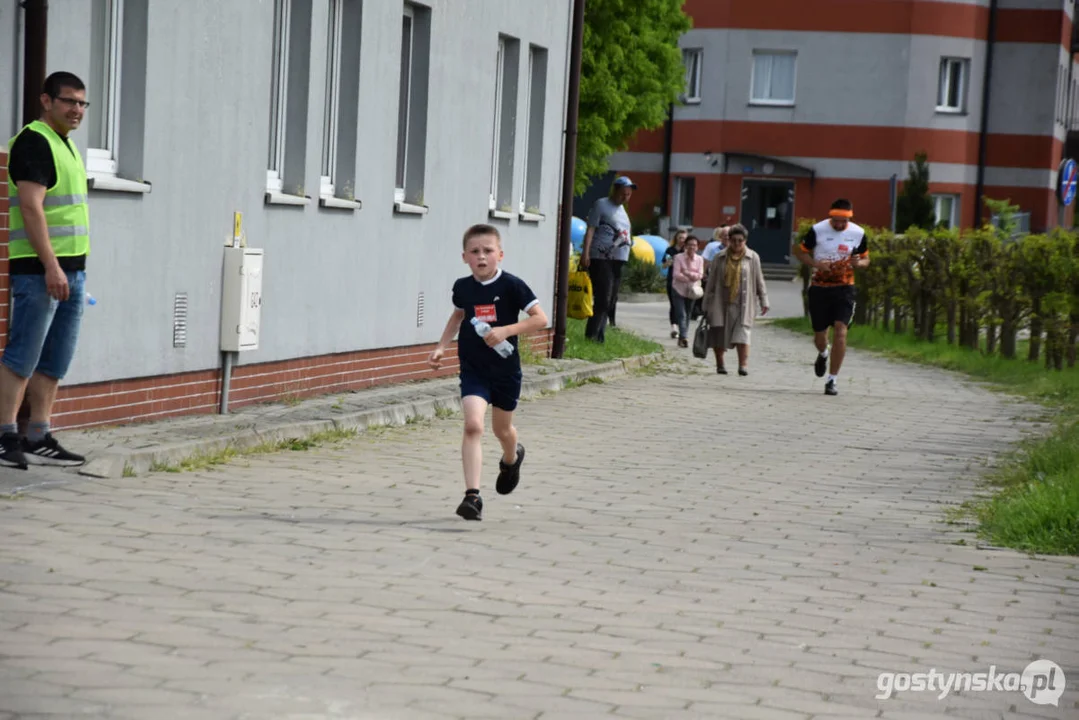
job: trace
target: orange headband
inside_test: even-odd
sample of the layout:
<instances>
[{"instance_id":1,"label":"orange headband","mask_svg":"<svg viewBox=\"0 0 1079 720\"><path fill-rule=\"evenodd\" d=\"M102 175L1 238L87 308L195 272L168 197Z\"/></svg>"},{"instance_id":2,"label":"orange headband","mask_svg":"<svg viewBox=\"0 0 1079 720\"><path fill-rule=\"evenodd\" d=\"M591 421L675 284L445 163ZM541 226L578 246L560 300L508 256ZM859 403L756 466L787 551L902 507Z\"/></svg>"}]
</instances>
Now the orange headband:
<instances>
[{"instance_id":1,"label":"orange headband","mask_svg":"<svg viewBox=\"0 0 1079 720\"><path fill-rule=\"evenodd\" d=\"M849 210L835 209L831 209L829 214L832 217L853 218L853 211Z\"/></svg>"}]
</instances>

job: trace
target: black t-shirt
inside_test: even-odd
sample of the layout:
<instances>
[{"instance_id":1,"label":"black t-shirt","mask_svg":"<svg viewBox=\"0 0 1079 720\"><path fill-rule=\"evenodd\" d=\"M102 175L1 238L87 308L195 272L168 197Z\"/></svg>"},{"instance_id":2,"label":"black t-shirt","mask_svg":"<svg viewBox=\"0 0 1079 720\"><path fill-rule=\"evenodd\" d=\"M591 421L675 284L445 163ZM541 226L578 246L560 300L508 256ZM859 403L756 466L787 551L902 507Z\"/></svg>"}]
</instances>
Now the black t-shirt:
<instances>
[{"instance_id":1,"label":"black t-shirt","mask_svg":"<svg viewBox=\"0 0 1079 720\"><path fill-rule=\"evenodd\" d=\"M482 283L471 276L458 279L453 285L452 300L455 307L464 311L465 315L458 336L458 355L462 367L489 374L520 374L520 352L515 352L508 358L503 358L480 337L471 323L473 316L483 320L493 327L507 326L518 322L521 313L529 309L538 302L534 293L524 281L500 269L492 280ZM519 339L515 336L508 340L517 348Z\"/></svg>"},{"instance_id":2,"label":"black t-shirt","mask_svg":"<svg viewBox=\"0 0 1079 720\"><path fill-rule=\"evenodd\" d=\"M9 180L16 185L22 181L32 182L50 188L57 183L57 172L50 145L45 137L34 130L26 129L17 137L10 150L8 161ZM37 257L14 259L10 261L9 270L11 274L44 274L44 266ZM65 271L84 270L86 257L80 256L58 258L60 266ZM72 154L76 152L69 140L65 137L65 143Z\"/></svg>"},{"instance_id":3,"label":"black t-shirt","mask_svg":"<svg viewBox=\"0 0 1079 720\"><path fill-rule=\"evenodd\" d=\"M671 266L669 266L666 276L667 285L671 285L673 281L673 261L676 256L684 251L684 248L679 248L674 245L670 245L665 251L662 261L671 260Z\"/></svg>"}]
</instances>

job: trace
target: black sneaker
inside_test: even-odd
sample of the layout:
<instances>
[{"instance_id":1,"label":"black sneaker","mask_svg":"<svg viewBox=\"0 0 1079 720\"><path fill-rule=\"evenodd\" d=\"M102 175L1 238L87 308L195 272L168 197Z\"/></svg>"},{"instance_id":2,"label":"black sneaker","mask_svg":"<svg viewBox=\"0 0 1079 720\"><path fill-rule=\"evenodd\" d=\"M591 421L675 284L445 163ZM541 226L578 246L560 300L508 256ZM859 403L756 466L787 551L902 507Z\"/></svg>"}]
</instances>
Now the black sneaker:
<instances>
[{"instance_id":1,"label":"black sneaker","mask_svg":"<svg viewBox=\"0 0 1079 720\"><path fill-rule=\"evenodd\" d=\"M27 459L23 450L23 439L16 433L4 433L0 438L0 466L12 467L24 470L28 469Z\"/></svg>"},{"instance_id":2,"label":"black sneaker","mask_svg":"<svg viewBox=\"0 0 1079 720\"><path fill-rule=\"evenodd\" d=\"M36 464L70 466L81 465L85 463L85 457L67 450L61 446L51 433L47 433L42 440L34 442L23 438L23 450L26 454L29 461Z\"/></svg>"},{"instance_id":3,"label":"black sneaker","mask_svg":"<svg viewBox=\"0 0 1079 720\"><path fill-rule=\"evenodd\" d=\"M467 494L456 510L456 514L467 520L482 520L482 514L483 502L478 494Z\"/></svg>"},{"instance_id":4,"label":"black sneaker","mask_svg":"<svg viewBox=\"0 0 1079 720\"><path fill-rule=\"evenodd\" d=\"M749 374L747 369L745 368L739 368L738 372L739 376L746 376Z\"/></svg>"},{"instance_id":5,"label":"black sneaker","mask_svg":"<svg viewBox=\"0 0 1079 720\"><path fill-rule=\"evenodd\" d=\"M518 485L520 474L520 467L523 461L525 454L524 446L518 443L516 459L515 463L511 465L506 465L500 458L499 463L500 471L496 483L496 490L498 494L506 495L512 492Z\"/></svg>"},{"instance_id":6,"label":"black sneaker","mask_svg":"<svg viewBox=\"0 0 1079 720\"><path fill-rule=\"evenodd\" d=\"M833 396L838 395L838 390L836 384L834 380L827 381L825 386L824 393L827 395Z\"/></svg>"},{"instance_id":7,"label":"black sneaker","mask_svg":"<svg viewBox=\"0 0 1079 720\"><path fill-rule=\"evenodd\" d=\"M824 355L818 353L814 366L815 373L817 377L823 377L826 371L827 359Z\"/></svg>"}]
</instances>

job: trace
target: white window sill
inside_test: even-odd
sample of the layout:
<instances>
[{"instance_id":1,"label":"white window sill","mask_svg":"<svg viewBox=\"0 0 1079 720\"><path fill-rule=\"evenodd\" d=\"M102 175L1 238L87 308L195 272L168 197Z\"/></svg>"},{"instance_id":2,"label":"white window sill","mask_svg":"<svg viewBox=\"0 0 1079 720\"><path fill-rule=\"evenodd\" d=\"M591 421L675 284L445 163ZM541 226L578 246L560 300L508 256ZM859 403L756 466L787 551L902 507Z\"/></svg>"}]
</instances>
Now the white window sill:
<instances>
[{"instance_id":1,"label":"white window sill","mask_svg":"<svg viewBox=\"0 0 1079 720\"><path fill-rule=\"evenodd\" d=\"M140 182L108 175L92 174L88 174L88 186L89 190L123 192L139 194L147 194L151 192L152 188L151 183L144 181Z\"/></svg>"},{"instance_id":2,"label":"white window sill","mask_svg":"<svg viewBox=\"0 0 1079 720\"><path fill-rule=\"evenodd\" d=\"M694 97L692 98L687 98L683 101L685 105L697 105L701 104L701 97Z\"/></svg>"},{"instance_id":3,"label":"white window sill","mask_svg":"<svg viewBox=\"0 0 1079 720\"><path fill-rule=\"evenodd\" d=\"M792 99L791 101L783 100L764 100L752 99L749 103L750 106L769 107L776 107L787 108L794 107L795 103Z\"/></svg>"},{"instance_id":4,"label":"white window sill","mask_svg":"<svg viewBox=\"0 0 1079 720\"><path fill-rule=\"evenodd\" d=\"M276 205L306 206L310 204L311 197L292 195L268 190L265 194L265 204Z\"/></svg>"},{"instance_id":5,"label":"white window sill","mask_svg":"<svg viewBox=\"0 0 1079 720\"><path fill-rule=\"evenodd\" d=\"M394 212L402 214L427 215L429 208L426 206L416 205L401 201L399 201L394 203Z\"/></svg>"},{"instance_id":6,"label":"white window sill","mask_svg":"<svg viewBox=\"0 0 1079 720\"><path fill-rule=\"evenodd\" d=\"M935 109L937 113L943 114L960 115L966 114L964 110L960 108L946 107L939 106Z\"/></svg>"},{"instance_id":7,"label":"white window sill","mask_svg":"<svg viewBox=\"0 0 1079 720\"><path fill-rule=\"evenodd\" d=\"M492 208L489 211L489 216L496 219L509 220L513 219L515 215L513 212L500 210Z\"/></svg>"},{"instance_id":8,"label":"white window sill","mask_svg":"<svg viewBox=\"0 0 1079 720\"><path fill-rule=\"evenodd\" d=\"M346 199L329 196L322 196L319 200L320 207L339 209L354 210L358 210L362 209L362 202L358 201L351 201Z\"/></svg>"},{"instance_id":9,"label":"white window sill","mask_svg":"<svg viewBox=\"0 0 1079 720\"><path fill-rule=\"evenodd\" d=\"M545 220L545 215L542 214L526 212L523 211L519 213L519 219L521 222L538 223Z\"/></svg>"}]
</instances>

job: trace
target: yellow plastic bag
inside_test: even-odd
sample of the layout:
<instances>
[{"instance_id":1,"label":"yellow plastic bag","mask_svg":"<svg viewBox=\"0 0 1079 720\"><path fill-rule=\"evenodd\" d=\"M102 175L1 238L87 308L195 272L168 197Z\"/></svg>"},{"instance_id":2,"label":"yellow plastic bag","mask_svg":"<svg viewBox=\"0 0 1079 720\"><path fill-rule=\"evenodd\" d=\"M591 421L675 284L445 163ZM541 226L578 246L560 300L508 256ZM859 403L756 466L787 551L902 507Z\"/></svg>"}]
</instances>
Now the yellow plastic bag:
<instances>
[{"instance_id":1,"label":"yellow plastic bag","mask_svg":"<svg viewBox=\"0 0 1079 720\"><path fill-rule=\"evenodd\" d=\"M579 268L575 271L570 273L568 282L569 288L567 313L569 317L577 319L587 319L593 315L593 290L591 280L588 272Z\"/></svg>"}]
</instances>

